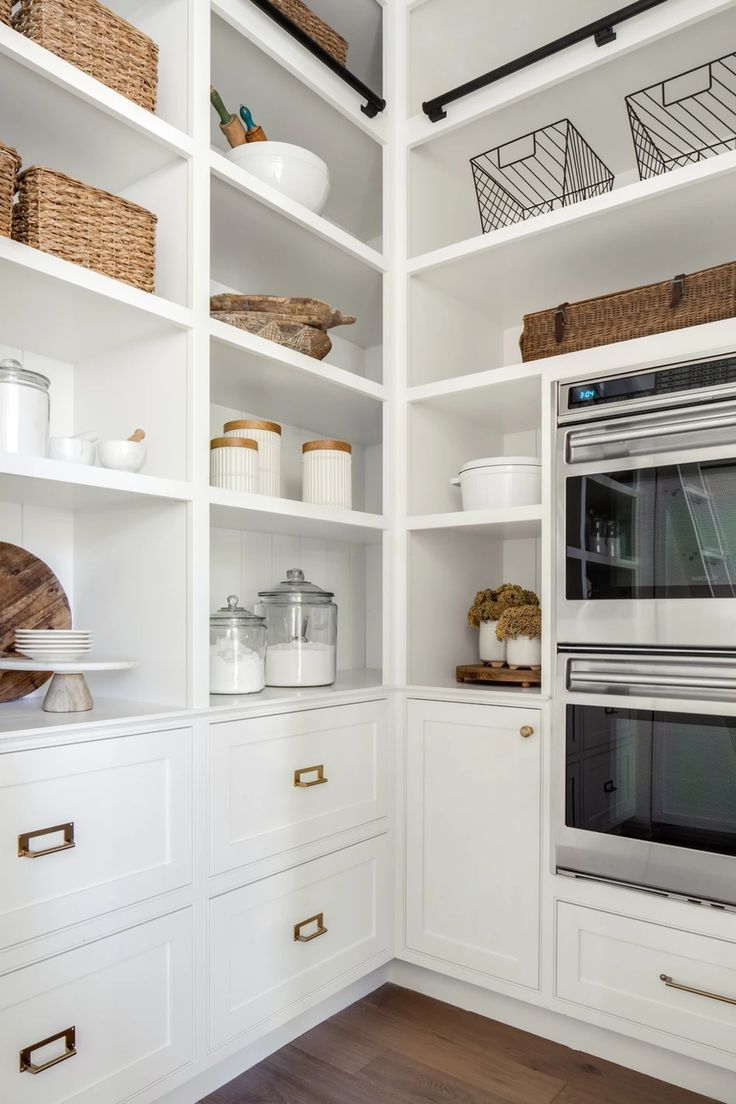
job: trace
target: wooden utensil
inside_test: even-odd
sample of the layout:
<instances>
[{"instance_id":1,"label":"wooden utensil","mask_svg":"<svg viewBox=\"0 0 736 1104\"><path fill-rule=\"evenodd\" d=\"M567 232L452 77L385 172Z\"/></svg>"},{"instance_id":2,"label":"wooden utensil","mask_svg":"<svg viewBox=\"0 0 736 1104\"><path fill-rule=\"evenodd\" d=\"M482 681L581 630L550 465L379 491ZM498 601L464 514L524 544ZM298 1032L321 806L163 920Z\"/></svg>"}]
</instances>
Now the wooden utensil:
<instances>
[{"instance_id":1,"label":"wooden utensil","mask_svg":"<svg viewBox=\"0 0 736 1104\"><path fill-rule=\"evenodd\" d=\"M210 85L210 101L220 117L220 129L225 135L231 147L236 147L247 143L247 135L244 125L239 117L229 112L216 89Z\"/></svg>"},{"instance_id":2,"label":"wooden utensil","mask_svg":"<svg viewBox=\"0 0 736 1104\"><path fill-rule=\"evenodd\" d=\"M70 629L72 622L70 605L60 581L45 563L21 547L0 541L0 652L12 658L21 658L14 650L14 635L17 628L42 629ZM0 702L8 702L27 696L48 681L52 673L48 671L0 671Z\"/></svg>"},{"instance_id":3,"label":"wooden utensil","mask_svg":"<svg viewBox=\"0 0 736 1104\"><path fill-rule=\"evenodd\" d=\"M261 126L254 123L252 115L250 111L246 106L241 104L239 114L246 127L246 137L248 143L259 141L268 141L267 137Z\"/></svg>"},{"instance_id":4,"label":"wooden utensil","mask_svg":"<svg viewBox=\"0 0 736 1104\"><path fill-rule=\"evenodd\" d=\"M138 428L126 439L129 441L136 442L140 442L144 440L146 435L144 430Z\"/></svg>"}]
</instances>

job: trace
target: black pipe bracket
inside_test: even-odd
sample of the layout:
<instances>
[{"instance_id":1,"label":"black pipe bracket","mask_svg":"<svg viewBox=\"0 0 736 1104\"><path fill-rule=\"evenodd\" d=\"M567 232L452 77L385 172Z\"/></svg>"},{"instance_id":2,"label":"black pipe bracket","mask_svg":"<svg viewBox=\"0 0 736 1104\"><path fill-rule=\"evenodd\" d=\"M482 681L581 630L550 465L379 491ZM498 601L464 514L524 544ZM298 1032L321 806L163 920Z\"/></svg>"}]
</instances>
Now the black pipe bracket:
<instances>
[{"instance_id":1,"label":"black pipe bracket","mask_svg":"<svg viewBox=\"0 0 736 1104\"><path fill-rule=\"evenodd\" d=\"M615 25L644 13L668 1L666 0L634 0L636 1L575 31L569 33L520 57L422 104L422 109L432 123L447 117L447 105L565 50L592 37L599 48L616 40Z\"/></svg>"},{"instance_id":2,"label":"black pipe bracket","mask_svg":"<svg viewBox=\"0 0 736 1104\"><path fill-rule=\"evenodd\" d=\"M318 43L311 38L304 30L284 13L270 0L251 0L255 5L295 39L366 101L361 107L361 111L371 119L386 108L386 101L370 88L346 67L342 65Z\"/></svg>"}]
</instances>

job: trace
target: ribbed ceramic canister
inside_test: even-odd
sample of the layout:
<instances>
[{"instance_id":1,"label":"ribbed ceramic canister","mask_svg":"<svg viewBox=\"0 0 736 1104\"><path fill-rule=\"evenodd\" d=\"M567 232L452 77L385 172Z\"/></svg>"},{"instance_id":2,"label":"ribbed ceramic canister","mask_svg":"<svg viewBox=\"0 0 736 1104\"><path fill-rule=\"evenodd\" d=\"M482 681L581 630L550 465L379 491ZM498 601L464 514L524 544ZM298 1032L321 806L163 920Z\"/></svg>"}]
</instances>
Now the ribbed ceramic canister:
<instances>
[{"instance_id":1,"label":"ribbed ceramic canister","mask_svg":"<svg viewBox=\"0 0 736 1104\"><path fill-rule=\"evenodd\" d=\"M226 422L224 426L224 436L230 438L243 438L255 440L258 444L258 472L257 491L263 494L281 497L281 426L273 422L255 419L243 419Z\"/></svg>"},{"instance_id":2,"label":"ribbed ceramic canister","mask_svg":"<svg viewBox=\"0 0 736 1104\"><path fill-rule=\"evenodd\" d=\"M211 486L243 492L255 493L258 485L258 444L255 440L243 438L220 437L210 440L210 482Z\"/></svg>"},{"instance_id":3,"label":"ribbed ceramic canister","mask_svg":"<svg viewBox=\"0 0 736 1104\"><path fill-rule=\"evenodd\" d=\"M315 440L307 442L303 445L303 501L313 504L348 510L352 508L351 445L342 441L330 440Z\"/></svg>"}]
</instances>

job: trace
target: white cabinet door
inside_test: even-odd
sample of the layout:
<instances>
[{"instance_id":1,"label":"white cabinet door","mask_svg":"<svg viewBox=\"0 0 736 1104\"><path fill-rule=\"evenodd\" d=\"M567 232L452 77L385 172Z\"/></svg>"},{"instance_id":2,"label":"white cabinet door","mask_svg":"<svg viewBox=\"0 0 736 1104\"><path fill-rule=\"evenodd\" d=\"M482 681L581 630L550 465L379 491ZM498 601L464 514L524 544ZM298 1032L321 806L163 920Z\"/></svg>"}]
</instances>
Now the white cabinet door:
<instances>
[{"instance_id":1,"label":"white cabinet door","mask_svg":"<svg viewBox=\"0 0 736 1104\"><path fill-rule=\"evenodd\" d=\"M345 977L345 984L359 973L369 970L389 954L391 921L387 838L380 836L216 897L210 905L210 978L211 1044L213 1048L287 1010L292 1016L294 1005L318 1000L325 987Z\"/></svg>"},{"instance_id":2,"label":"white cabinet door","mask_svg":"<svg viewBox=\"0 0 736 1104\"><path fill-rule=\"evenodd\" d=\"M215 874L302 846L387 815L387 767L386 702L376 701L253 719L217 723L210 725L211 873Z\"/></svg>"},{"instance_id":3,"label":"white cabinet door","mask_svg":"<svg viewBox=\"0 0 736 1104\"><path fill-rule=\"evenodd\" d=\"M7 1104L117 1104L193 1059L193 926L190 908L91 941L8 974L0 979L0 1098ZM23 1062L36 1068L20 1071Z\"/></svg>"},{"instance_id":4,"label":"white cabinet door","mask_svg":"<svg viewBox=\"0 0 736 1104\"><path fill-rule=\"evenodd\" d=\"M681 1037L733 1055L736 1049L736 943L559 901L557 908L557 994L560 998L619 1018L622 1023L652 1027L672 1038L673 1048Z\"/></svg>"},{"instance_id":5,"label":"white cabinet door","mask_svg":"<svg viewBox=\"0 0 736 1104\"><path fill-rule=\"evenodd\" d=\"M0 755L0 945L9 945L188 884L192 877L192 729L182 728Z\"/></svg>"},{"instance_id":6,"label":"white cabinet door","mask_svg":"<svg viewBox=\"0 0 736 1104\"><path fill-rule=\"evenodd\" d=\"M488 976L536 988L539 983L540 867L540 713L527 709L413 700L408 702L406 773L406 945L410 949Z\"/></svg>"}]
</instances>

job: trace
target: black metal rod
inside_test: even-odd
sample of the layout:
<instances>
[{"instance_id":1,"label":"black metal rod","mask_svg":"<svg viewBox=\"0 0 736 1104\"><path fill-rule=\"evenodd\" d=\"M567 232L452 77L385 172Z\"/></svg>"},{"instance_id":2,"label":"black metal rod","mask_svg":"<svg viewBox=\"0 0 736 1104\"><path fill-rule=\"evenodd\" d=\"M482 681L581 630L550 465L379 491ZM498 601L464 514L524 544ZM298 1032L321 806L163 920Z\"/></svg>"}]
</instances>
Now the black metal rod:
<instances>
[{"instance_id":1,"label":"black metal rod","mask_svg":"<svg viewBox=\"0 0 736 1104\"><path fill-rule=\"evenodd\" d=\"M435 122L446 117L445 107L451 103L583 41L592 37L600 47L616 39L614 25L626 21L663 3L667 0L637 0L628 5L577 30L534 50L483 75L423 103L421 108L431 121Z\"/></svg>"},{"instance_id":2,"label":"black metal rod","mask_svg":"<svg viewBox=\"0 0 736 1104\"><path fill-rule=\"evenodd\" d=\"M361 109L368 117L373 118L386 107L386 101L371 89L348 69L342 65L318 43L311 38L304 30L284 13L270 0L251 0L256 6L285 30L362 97L366 99L366 104L361 105Z\"/></svg>"}]
</instances>

